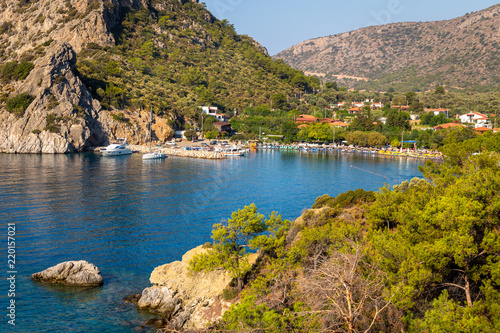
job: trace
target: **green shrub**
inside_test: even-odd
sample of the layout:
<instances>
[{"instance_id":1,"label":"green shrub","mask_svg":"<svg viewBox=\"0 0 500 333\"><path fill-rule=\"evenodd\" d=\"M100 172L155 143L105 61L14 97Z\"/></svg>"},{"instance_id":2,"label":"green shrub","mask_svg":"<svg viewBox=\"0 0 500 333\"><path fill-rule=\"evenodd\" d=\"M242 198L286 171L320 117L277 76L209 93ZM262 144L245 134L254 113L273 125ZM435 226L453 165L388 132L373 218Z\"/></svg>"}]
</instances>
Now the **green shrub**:
<instances>
[{"instance_id":1,"label":"green shrub","mask_svg":"<svg viewBox=\"0 0 500 333\"><path fill-rule=\"evenodd\" d=\"M54 108L55 106L59 105L59 103L56 99L54 95L51 95L48 102L47 107L48 110L50 110Z\"/></svg>"},{"instance_id":2,"label":"green shrub","mask_svg":"<svg viewBox=\"0 0 500 333\"><path fill-rule=\"evenodd\" d=\"M19 116L22 116L25 112L27 108L31 103L34 99L34 97L26 93L22 93L18 95L11 98L6 101L6 105L5 107L7 111L15 114Z\"/></svg>"},{"instance_id":3,"label":"green shrub","mask_svg":"<svg viewBox=\"0 0 500 333\"><path fill-rule=\"evenodd\" d=\"M50 39L48 40L40 45L42 45L42 46L46 47L50 45L53 41L53 39Z\"/></svg>"},{"instance_id":4,"label":"green shrub","mask_svg":"<svg viewBox=\"0 0 500 333\"><path fill-rule=\"evenodd\" d=\"M35 23L38 23L43 24L44 20L45 22L45 17L41 14L39 14L35 20Z\"/></svg>"},{"instance_id":5,"label":"green shrub","mask_svg":"<svg viewBox=\"0 0 500 333\"><path fill-rule=\"evenodd\" d=\"M83 118L85 117L85 113L83 108L82 106L73 104L74 113L76 110L77 117Z\"/></svg>"},{"instance_id":6,"label":"green shrub","mask_svg":"<svg viewBox=\"0 0 500 333\"><path fill-rule=\"evenodd\" d=\"M23 60L16 68L14 74L14 80L22 80L26 78L34 67L34 64L30 62L24 61Z\"/></svg>"},{"instance_id":7,"label":"green shrub","mask_svg":"<svg viewBox=\"0 0 500 333\"><path fill-rule=\"evenodd\" d=\"M64 81L65 77L64 79L64 76L59 76L54 79L54 84L58 84Z\"/></svg>"},{"instance_id":8,"label":"green shrub","mask_svg":"<svg viewBox=\"0 0 500 333\"><path fill-rule=\"evenodd\" d=\"M17 61L13 61L11 62L7 62L3 64L0 68L0 80L4 83L11 81L14 72L17 65Z\"/></svg>"},{"instance_id":9,"label":"green shrub","mask_svg":"<svg viewBox=\"0 0 500 333\"><path fill-rule=\"evenodd\" d=\"M99 50L103 48L98 44L93 42L92 42L88 43L87 42L86 48L88 49L92 49Z\"/></svg>"},{"instance_id":10,"label":"green shrub","mask_svg":"<svg viewBox=\"0 0 500 333\"><path fill-rule=\"evenodd\" d=\"M367 203L375 201L375 195L373 191L366 191L362 189L358 189L353 191L351 190L347 192L339 194L337 197L333 198L326 194L316 199L315 204L311 207L315 209L321 208L327 206L333 208L346 208L354 205L359 204Z\"/></svg>"},{"instance_id":11,"label":"green shrub","mask_svg":"<svg viewBox=\"0 0 500 333\"><path fill-rule=\"evenodd\" d=\"M192 130L186 130L184 133L184 135L188 141L191 141L196 135L196 131Z\"/></svg>"},{"instance_id":12,"label":"green shrub","mask_svg":"<svg viewBox=\"0 0 500 333\"><path fill-rule=\"evenodd\" d=\"M209 131L205 133L205 138L210 140L212 139L216 139L219 133L218 131Z\"/></svg>"},{"instance_id":13,"label":"green shrub","mask_svg":"<svg viewBox=\"0 0 500 333\"><path fill-rule=\"evenodd\" d=\"M34 129L32 132L32 133L37 135L41 133L41 130L37 129Z\"/></svg>"},{"instance_id":14,"label":"green shrub","mask_svg":"<svg viewBox=\"0 0 500 333\"><path fill-rule=\"evenodd\" d=\"M7 21L0 25L0 34L3 34L8 32L13 28L13 24L11 22Z\"/></svg>"},{"instance_id":15,"label":"green shrub","mask_svg":"<svg viewBox=\"0 0 500 333\"><path fill-rule=\"evenodd\" d=\"M33 63L26 61L22 61L21 63L17 63L17 61L11 61L13 62L8 62L2 65L0 69L0 79L4 84L13 80L22 80L26 78L34 67Z\"/></svg>"},{"instance_id":16,"label":"green shrub","mask_svg":"<svg viewBox=\"0 0 500 333\"><path fill-rule=\"evenodd\" d=\"M228 301L233 299L237 297L238 293L238 292L237 288L231 287L226 287L222 292L221 296L224 300Z\"/></svg>"},{"instance_id":17,"label":"green shrub","mask_svg":"<svg viewBox=\"0 0 500 333\"><path fill-rule=\"evenodd\" d=\"M60 125L56 123L58 121L62 119L62 117L56 117L53 113L46 115L46 125L44 129L52 133L58 133L60 129Z\"/></svg>"},{"instance_id":18,"label":"green shrub","mask_svg":"<svg viewBox=\"0 0 500 333\"><path fill-rule=\"evenodd\" d=\"M119 114L112 114L112 117L115 121L125 123L129 123L129 119L125 117L125 115L121 112L117 113Z\"/></svg>"}]
</instances>

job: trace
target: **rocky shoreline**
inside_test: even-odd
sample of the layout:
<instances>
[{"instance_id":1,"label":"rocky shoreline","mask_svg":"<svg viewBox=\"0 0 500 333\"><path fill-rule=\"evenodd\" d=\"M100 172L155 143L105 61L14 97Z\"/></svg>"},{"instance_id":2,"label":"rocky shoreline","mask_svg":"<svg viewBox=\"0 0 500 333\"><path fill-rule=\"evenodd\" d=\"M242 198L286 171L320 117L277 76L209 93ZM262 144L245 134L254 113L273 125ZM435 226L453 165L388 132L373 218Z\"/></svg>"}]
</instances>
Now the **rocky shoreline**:
<instances>
[{"instance_id":1,"label":"rocky shoreline","mask_svg":"<svg viewBox=\"0 0 500 333\"><path fill-rule=\"evenodd\" d=\"M159 318L150 320L147 324L171 331L186 329L200 330L206 327L207 323L212 323L221 319L223 315L237 299L227 300L222 298L223 291L231 287L233 280L226 271L222 270L195 273L189 270L189 262L193 256L208 251L201 245L183 254L182 261L177 261L157 267L152 271L150 279L152 286L144 289L142 294L136 294L125 297L124 301L137 304L138 308L159 315ZM256 260L255 256L250 259L250 263Z\"/></svg>"}]
</instances>

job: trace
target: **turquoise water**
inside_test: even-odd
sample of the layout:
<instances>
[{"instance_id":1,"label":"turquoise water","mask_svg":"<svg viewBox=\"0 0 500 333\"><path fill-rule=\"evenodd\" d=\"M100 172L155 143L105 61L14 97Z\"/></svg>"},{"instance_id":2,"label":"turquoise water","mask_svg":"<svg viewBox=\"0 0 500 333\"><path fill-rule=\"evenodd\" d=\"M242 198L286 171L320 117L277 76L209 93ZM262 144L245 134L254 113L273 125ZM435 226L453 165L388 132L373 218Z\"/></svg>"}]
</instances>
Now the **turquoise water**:
<instances>
[{"instance_id":1,"label":"turquoise water","mask_svg":"<svg viewBox=\"0 0 500 333\"><path fill-rule=\"evenodd\" d=\"M318 196L325 194L336 195L351 189L377 190L386 182L392 185L420 175L418 167L423 161L394 157L333 153L324 154L270 151L258 151L243 157L216 161L171 157L161 161L142 161L141 156L104 157L94 154L68 155L0 155L0 208L3 261L0 271L3 275L0 296L1 319L0 332L148 332L140 327L151 316L122 301L123 296L140 292L149 285L149 275L156 266L180 259L187 250L209 241L212 225L228 218L232 211L254 202L265 216L275 210L289 220L298 217L304 209L310 208ZM29 278L31 274L67 260L87 260L100 268L105 282L104 287L84 290L33 283ZM7 244L7 222L16 223L16 327L7 324L8 289Z\"/></svg>"}]
</instances>

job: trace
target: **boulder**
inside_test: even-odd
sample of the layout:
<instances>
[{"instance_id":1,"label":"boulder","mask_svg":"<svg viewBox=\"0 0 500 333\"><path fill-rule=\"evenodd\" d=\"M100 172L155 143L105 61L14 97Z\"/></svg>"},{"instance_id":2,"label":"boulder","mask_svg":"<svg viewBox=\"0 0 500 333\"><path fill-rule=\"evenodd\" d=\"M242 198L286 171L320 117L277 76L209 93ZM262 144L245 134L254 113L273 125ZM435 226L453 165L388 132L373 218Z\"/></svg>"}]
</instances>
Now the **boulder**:
<instances>
[{"instance_id":1,"label":"boulder","mask_svg":"<svg viewBox=\"0 0 500 333\"><path fill-rule=\"evenodd\" d=\"M196 255L207 251L202 245L189 251L182 257L182 261L177 261L157 267L153 271L150 278L150 282L154 285L166 287L185 301L189 301L196 298L204 297L211 298L220 295L224 289L228 287L232 279L226 271L222 270L217 270L209 272L192 272L188 269L190 260Z\"/></svg>"},{"instance_id":2,"label":"boulder","mask_svg":"<svg viewBox=\"0 0 500 333\"><path fill-rule=\"evenodd\" d=\"M220 296L224 289L228 288L233 280L227 271L219 270L208 272L193 272L188 269L190 260L195 255L208 250L200 246L189 251L182 257L182 261L177 261L154 268L149 281L154 285L144 290L138 302L138 307L161 315L169 323L165 326L170 330L193 329L202 329L207 323L219 320L227 309L233 304L229 301L223 301Z\"/></svg>"},{"instance_id":3,"label":"boulder","mask_svg":"<svg viewBox=\"0 0 500 333\"><path fill-rule=\"evenodd\" d=\"M103 284L103 280L99 269L94 265L83 260L79 261L70 261L64 262L40 272L31 275L31 280L52 283L58 283L73 286L80 286L84 287L95 286L99 286Z\"/></svg>"},{"instance_id":4,"label":"boulder","mask_svg":"<svg viewBox=\"0 0 500 333\"><path fill-rule=\"evenodd\" d=\"M181 301L178 297L174 296L174 293L167 288L158 286L154 286L149 288L144 289L140 298L138 301L138 307L142 309L147 309L155 313L160 314L167 319L171 319L173 315L177 313L181 307Z\"/></svg>"}]
</instances>

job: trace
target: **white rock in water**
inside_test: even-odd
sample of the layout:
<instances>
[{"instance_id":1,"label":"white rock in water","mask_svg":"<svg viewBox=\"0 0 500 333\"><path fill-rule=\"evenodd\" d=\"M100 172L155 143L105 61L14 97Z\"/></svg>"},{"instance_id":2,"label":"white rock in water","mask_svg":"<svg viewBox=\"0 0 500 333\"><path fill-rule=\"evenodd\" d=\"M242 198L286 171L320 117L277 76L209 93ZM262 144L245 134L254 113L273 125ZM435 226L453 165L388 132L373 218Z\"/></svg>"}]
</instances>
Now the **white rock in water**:
<instances>
[{"instance_id":1,"label":"white rock in water","mask_svg":"<svg viewBox=\"0 0 500 333\"><path fill-rule=\"evenodd\" d=\"M74 286L99 286L103 284L103 280L99 269L94 265L83 260L79 261L70 261L64 262L40 272L31 275L31 279L37 281L53 283L59 283Z\"/></svg>"}]
</instances>

